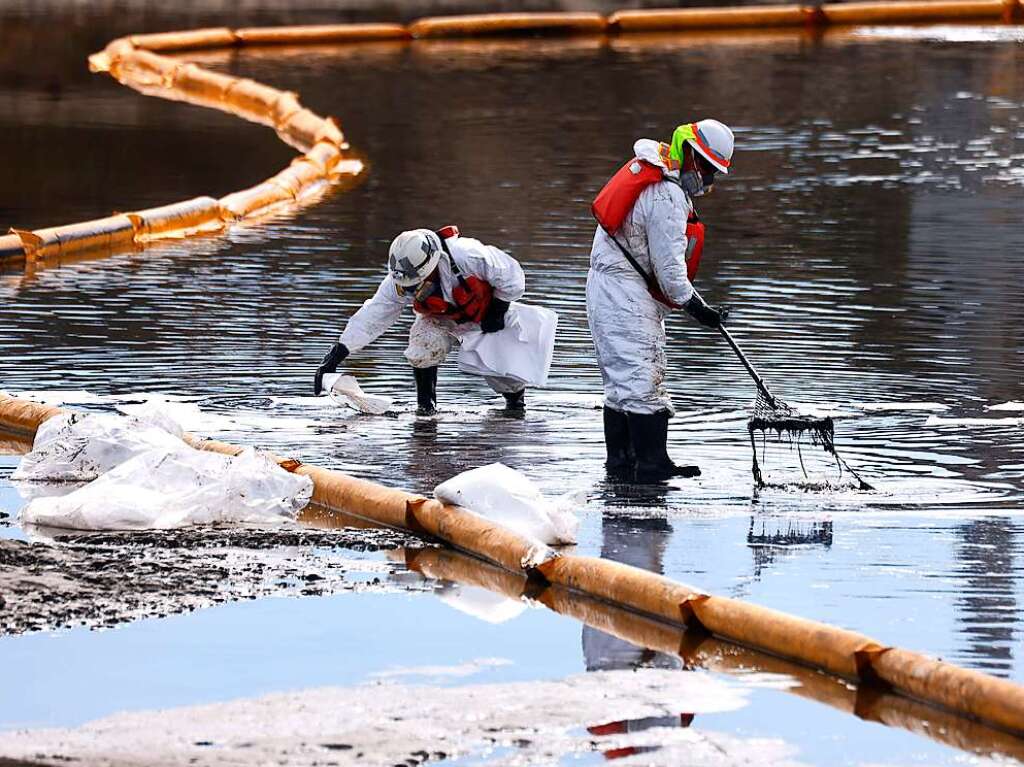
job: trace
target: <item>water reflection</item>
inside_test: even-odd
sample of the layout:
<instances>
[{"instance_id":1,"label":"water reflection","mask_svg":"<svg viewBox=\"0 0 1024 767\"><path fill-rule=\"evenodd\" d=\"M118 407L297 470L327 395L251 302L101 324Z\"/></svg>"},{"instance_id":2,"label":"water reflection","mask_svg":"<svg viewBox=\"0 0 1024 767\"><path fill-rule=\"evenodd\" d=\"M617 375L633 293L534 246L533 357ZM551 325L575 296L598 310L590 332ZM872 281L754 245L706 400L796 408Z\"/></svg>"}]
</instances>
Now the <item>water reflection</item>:
<instances>
[{"instance_id":1,"label":"water reflection","mask_svg":"<svg viewBox=\"0 0 1024 767\"><path fill-rule=\"evenodd\" d=\"M1009 519L989 518L975 521L959 526L958 533L961 539L957 547L957 574L962 580L959 590L961 596L956 600L957 616L965 646L957 653L975 666L998 676L1009 676L1021 635L1021 617L1017 594L1020 566L1016 564L1021 548L1019 524Z\"/></svg>"},{"instance_id":2,"label":"water reflection","mask_svg":"<svg viewBox=\"0 0 1024 767\"><path fill-rule=\"evenodd\" d=\"M826 550L831 548L833 541L833 525L831 520L819 521L808 521L804 519L767 518L751 516L747 538L747 542L753 557L753 578L760 578L765 570L774 563L777 557L792 555L795 551L789 547L820 545Z\"/></svg>"},{"instance_id":3,"label":"water reflection","mask_svg":"<svg viewBox=\"0 0 1024 767\"><path fill-rule=\"evenodd\" d=\"M437 581L446 592L462 588L502 595L507 603L516 603L526 594L552 610L581 621L589 635L603 641L616 640L624 651L632 648L634 658L676 659L689 673L702 669L728 674L738 681L763 685L820 703L837 711L894 728L906 729L957 749L981 755L999 754L1019 760L1024 758L1024 746L1017 737L881 689L865 685L855 686L832 676L714 638L701 631L686 631L557 587L546 588L511 573L448 549L406 550L405 557L411 569ZM674 713L670 703L660 715L591 724L586 729L597 738L661 727L688 728L696 721L693 713ZM779 737L794 720L780 712L786 701L777 698L768 714L756 707L747 725L757 731L767 725L773 737ZM873 730L871 738L858 740L857 753L862 760L872 745L884 750L887 733ZM823 731L809 725L814 733L827 732L827 739L833 742L846 717L833 720ZM604 750L607 759L639 752ZM830 746L819 760L829 764L835 758ZM806 743L809 720L802 720L799 725ZM493 611L479 616L492 623ZM891 760L897 755L890 751L883 758ZM929 763L940 761L938 757L927 756ZM778 725L776 715L787 723Z\"/></svg>"},{"instance_id":4,"label":"water reflection","mask_svg":"<svg viewBox=\"0 0 1024 767\"><path fill-rule=\"evenodd\" d=\"M602 520L602 534L601 557L663 575L663 558L672 529L662 510L647 507L645 516L629 515L606 511ZM582 633L582 648L587 670L632 669L641 667L682 668L682 662L679 656L656 651L627 641L585 624Z\"/></svg>"},{"instance_id":5,"label":"water reflection","mask_svg":"<svg viewBox=\"0 0 1024 767\"><path fill-rule=\"evenodd\" d=\"M634 733L656 728L686 728L691 725L695 717L693 713L681 713L676 715L659 716L620 720L587 727L587 732L596 737L604 737ZM662 747L655 745L634 745L602 750L603 757L607 760L625 758L658 751Z\"/></svg>"},{"instance_id":6,"label":"water reflection","mask_svg":"<svg viewBox=\"0 0 1024 767\"><path fill-rule=\"evenodd\" d=\"M114 404L125 396L157 391L186 396L213 416L200 430L422 492L458 471L498 460L525 471L549 493L587 488L581 546L729 594L740 586L756 601L947 656L965 641L964 661L1020 677L1017 560L993 559L987 540L1019 558L1021 531L1013 518L1024 498L1024 450L1018 417L987 409L1024 396L1024 316L1014 288L1024 280L1019 219L1024 111L1018 85L1020 45L1002 39L962 45L774 34L729 41L622 38L611 42L375 45L352 48L218 54L212 65L300 92L314 110L337 115L372 167L366 184L299 214L204 240L0 277L0 386L7 390L86 389ZM710 301L730 303L737 337L780 398L836 411L839 451L880 490L873 494L763 493L752 530L750 460L743 423L754 388L717 339L680 317L669 320L669 381L681 413L670 428L670 452L691 455L705 472L699 481L668 485L654 498L627 496L603 487L599 379L585 321L583 287L593 228L587 204L640 134L664 138L681 119L706 114L737 125L738 150L728 192L700 201L709 236L700 288ZM0 222L29 228L244 187L286 163L291 155L269 131L208 110L149 99L86 73L81 61L115 34L140 27L130 13L91 29L86 12L66 28L36 20L1 25L0 150L10 161L0 192ZM308 396L311 372L337 330L379 282L390 238L415 222L454 223L485 241L502 242L527 270L531 299L561 315L550 389L532 394L524 421L501 419L484 385L447 367L441 371L441 417L361 419ZM401 323L349 367L366 389L412 402L412 383L401 355L407 328ZM185 14L167 27L211 20Z\"/></svg>"}]
</instances>

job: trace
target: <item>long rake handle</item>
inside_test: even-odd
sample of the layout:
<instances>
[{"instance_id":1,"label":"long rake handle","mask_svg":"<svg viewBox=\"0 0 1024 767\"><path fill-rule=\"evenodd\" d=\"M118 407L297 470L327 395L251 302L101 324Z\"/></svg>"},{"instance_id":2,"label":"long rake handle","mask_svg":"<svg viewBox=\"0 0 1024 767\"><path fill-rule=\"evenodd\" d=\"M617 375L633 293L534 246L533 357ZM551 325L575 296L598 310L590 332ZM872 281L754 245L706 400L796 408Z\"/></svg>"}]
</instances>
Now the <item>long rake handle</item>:
<instances>
[{"instance_id":1,"label":"long rake handle","mask_svg":"<svg viewBox=\"0 0 1024 767\"><path fill-rule=\"evenodd\" d=\"M724 325L719 325L719 331L735 353L756 384L758 388L768 400L770 406L774 408L776 405L776 400L773 394L769 390L763 379L754 368L744 353L740 348Z\"/></svg>"}]
</instances>

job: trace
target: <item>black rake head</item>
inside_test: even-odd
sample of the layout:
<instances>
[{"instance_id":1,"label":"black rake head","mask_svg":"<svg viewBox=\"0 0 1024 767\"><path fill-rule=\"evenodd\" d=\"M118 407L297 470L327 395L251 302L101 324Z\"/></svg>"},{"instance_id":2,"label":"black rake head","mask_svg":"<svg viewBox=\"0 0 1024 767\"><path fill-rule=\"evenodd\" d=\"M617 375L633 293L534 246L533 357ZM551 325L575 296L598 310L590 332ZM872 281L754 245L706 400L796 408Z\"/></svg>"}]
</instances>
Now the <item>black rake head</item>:
<instances>
[{"instance_id":1,"label":"black rake head","mask_svg":"<svg viewBox=\"0 0 1024 767\"><path fill-rule=\"evenodd\" d=\"M802 446L807 441L820 448L835 459L841 478L844 468L856 480L860 490L873 490L871 486L859 477L839 455L835 447L834 434L834 420L829 416L816 416L798 413L794 408L769 394L759 390L752 414L747 425L753 451L753 477L758 488L764 488L768 486L764 479L758 459L757 435L761 436L762 449L767 441L768 435L773 433L778 441L787 440L796 450L805 480L809 478L803 459Z\"/></svg>"}]
</instances>

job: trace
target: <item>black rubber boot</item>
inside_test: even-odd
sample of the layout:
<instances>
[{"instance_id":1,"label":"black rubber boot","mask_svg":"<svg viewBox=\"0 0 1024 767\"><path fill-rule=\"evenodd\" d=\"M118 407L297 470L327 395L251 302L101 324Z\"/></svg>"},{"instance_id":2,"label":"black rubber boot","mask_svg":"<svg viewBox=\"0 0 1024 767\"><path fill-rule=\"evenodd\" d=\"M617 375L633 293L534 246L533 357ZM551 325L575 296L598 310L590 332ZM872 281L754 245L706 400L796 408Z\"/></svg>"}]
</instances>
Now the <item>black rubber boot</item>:
<instances>
[{"instance_id":1,"label":"black rubber boot","mask_svg":"<svg viewBox=\"0 0 1024 767\"><path fill-rule=\"evenodd\" d=\"M675 477L695 477L700 475L700 469L696 466L679 466L673 463L667 453L667 428L670 415L668 409L651 414L627 413L631 439L636 459L634 480L641 485L659 482Z\"/></svg>"},{"instance_id":2,"label":"black rubber boot","mask_svg":"<svg viewBox=\"0 0 1024 767\"><path fill-rule=\"evenodd\" d=\"M417 415L427 416L436 414L436 387L438 366L423 368L413 368L417 392Z\"/></svg>"},{"instance_id":3,"label":"black rubber boot","mask_svg":"<svg viewBox=\"0 0 1024 767\"><path fill-rule=\"evenodd\" d=\"M604 433L607 455L605 466L608 477L613 480L620 481L628 481L632 480L634 470L635 458L631 441L627 414L605 406L603 412Z\"/></svg>"},{"instance_id":4,"label":"black rubber boot","mask_svg":"<svg viewBox=\"0 0 1024 767\"><path fill-rule=\"evenodd\" d=\"M511 393L502 393L506 403L506 410L515 413L523 413L525 410L525 389Z\"/></svg>"}]
</instances>

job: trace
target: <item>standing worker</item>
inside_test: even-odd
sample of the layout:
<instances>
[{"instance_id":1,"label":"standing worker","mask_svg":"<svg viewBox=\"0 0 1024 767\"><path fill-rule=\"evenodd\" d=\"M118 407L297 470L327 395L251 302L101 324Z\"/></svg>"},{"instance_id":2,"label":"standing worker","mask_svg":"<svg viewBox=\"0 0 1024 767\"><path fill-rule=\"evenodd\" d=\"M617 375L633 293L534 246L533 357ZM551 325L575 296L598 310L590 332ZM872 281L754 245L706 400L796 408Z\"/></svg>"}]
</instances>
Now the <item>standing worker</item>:
<instances>
[{"instance_id":1,"label":"standing worker","mask_svg":"<svg viewBox=\"0 0 1024 767\"><path fill-rule=\"evenodd\" d=\"M323 374L335 372L340 363L375 340L395 322L407 306L412 305L417 316L410 330L408 348L403 353L413 368L416 383L418 415L430 415L436 412L437 371L455 343L468 330L478 330L486 334L503 331L510 304L525 294L524 272L517 261L499 249L460 235L456 227L450 226L435 232L428 229L417 229L400 233L390 245L387 274L375 293L349 320L339 339L324 357L316 372L314 384L315 394L321 394ZM513 378L484 375L493 390L502 394L510 411L524 411L525 383Z\"/></svg>"},{"instance_id":2,"label":"standing worker","mask_svg":"<svg viewBox=\"0 0 1024 767\"><path fill-rule=\"evenodd\" d=\"M701 474L697 466L677 466L666 453L667 427L674 410L664 384L666 369L664 317L673 309L682 308L704 327L719 329L724 314L704 303L692 286L703 247L704 227L695 215L693 199L710 191L717 173L728 174L735 136L727 126L713 119L680 125L674 132L670 145L643 138L634 143L635 157L624 165L603 188L591 207L598 224L593 243L587 283L587 314L604 385L604 429L607 452L606 468L610 477L644 483L659 482L675 476L692 477Z\"/></svg>"}]
</instances>

